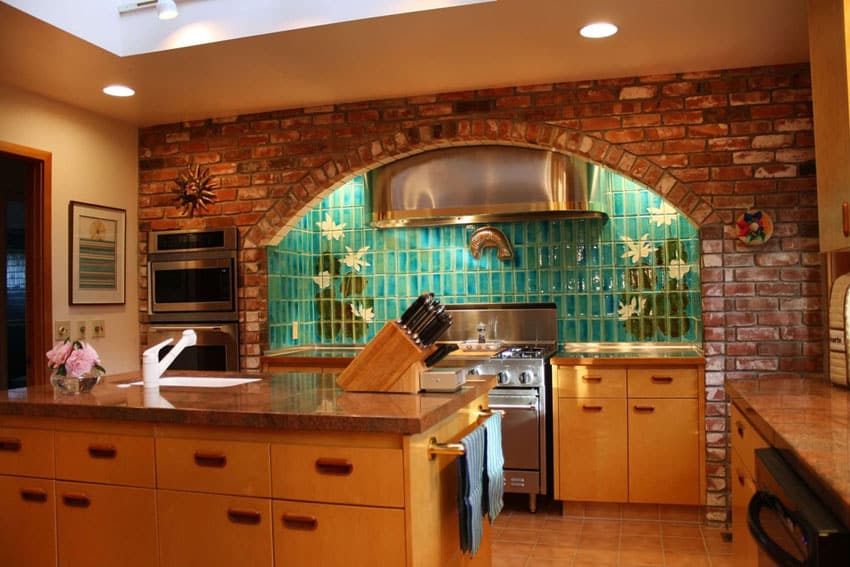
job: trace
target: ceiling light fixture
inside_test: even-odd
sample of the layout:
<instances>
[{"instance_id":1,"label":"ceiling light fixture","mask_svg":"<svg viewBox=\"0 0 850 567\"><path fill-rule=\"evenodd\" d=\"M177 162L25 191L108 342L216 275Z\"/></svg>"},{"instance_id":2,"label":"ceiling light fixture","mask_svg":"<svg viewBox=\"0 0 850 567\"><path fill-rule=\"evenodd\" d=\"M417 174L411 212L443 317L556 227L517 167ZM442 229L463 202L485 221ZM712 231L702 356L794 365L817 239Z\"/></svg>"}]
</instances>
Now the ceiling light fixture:
<instances>
[{"instance_id":1,"label":"ceiling light fixture","mask_svg":"<svg viewBox=\"0 0 850 567\"><path fill-rule=\"evenodd\" d=\"M141 0L137 2L120 5L118 9L120 14L123 14L146 8L151 8L156 7L159 19L164 20L175 19L178 15L178 9L174 0Z\"/></svg>"},{"instance_id":2,"label":"ceiling light fixture","mask_svg":"<svg viewBox=\"0 0 850 567\"><path fill-rule=\"evenodd\" d=\"M131 88L123 85L115 84L114 85L110 85L103 88L103 92L108 95L118 97L126 97L133 96L136 92Z\"/></svg>"},{"instance_id":3,"label":"ceiling light fixture","mask_svg":"<svg viewBox=\"0 0 850 567\"><path fill-rule=\"evenodd\" d=\"M601 38L610 37L618 32L618 27L612 23L606 22L595 22L583 26L579 31L580 35L586 38L596 39Z\"/></svg>"}]
</instances>

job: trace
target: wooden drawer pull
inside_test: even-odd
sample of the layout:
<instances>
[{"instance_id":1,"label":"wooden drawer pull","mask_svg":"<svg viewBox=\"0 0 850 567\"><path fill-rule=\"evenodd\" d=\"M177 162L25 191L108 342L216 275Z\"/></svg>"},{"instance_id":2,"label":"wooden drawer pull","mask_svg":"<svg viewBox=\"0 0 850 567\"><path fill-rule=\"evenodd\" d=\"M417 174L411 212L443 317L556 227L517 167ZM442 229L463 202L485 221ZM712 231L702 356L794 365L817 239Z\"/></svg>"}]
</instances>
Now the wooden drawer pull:
<instances>
[{"instance_id":1,"label":"wooden drawer pull","mask_svg":"<svg viewBox=\"0 0 850 567\"><path fill-rule=\"evenodd\" d=\"M583 376L582 379L583 381L593 383L599 383L603 380L601 376Z\"/></svg>"},{"instance_id":2,"label":"wooden drawer pull","mask_svg":"<svg viewBox=\"0 0 850 567\"><path fill-rule=\"evenodd\" d=\"M0 438L0 451L16 452L20 451L22 447L22 443L20 439L14 438Z\"/></svg>"},{"instance_id":3,"label":"wooden drawer pull","mask_svg":"<svg viewBox=\"0 0 850 567\"><path fill-rule=\"evenodd\" d=\"M318 458L315 462L315 468L320 474L344 476L349 475L353 472L354 466L349 460L336 458Z\"/></svg>"},{"instance_id":4,"label":"wooden drawer pull","mask_svg":"<svg viewBox=\"0 0 850 567\"><path fill-rule=\"evenodd\" d=\"M221 468L225 467L227 463L227 459L225 453L215 453L195 452L194 457L195 463L199 466L217 468Z\"/></svg>"},{"instance_id":5,"label":"wooden drawer pull","mask_svg":"<svg viewBox=\"0 0 850 567\"><path fill-rule=\"evenodd\" d=\"M90 445L88 448L88 453L92 458L109 459L115 458L117 455L117 448L112 445Z\"/></svg>"},{"instance_id":6,"label":"wooden drawer pull","mask_svg":"<svg viewBox=\"0 0 850 567\"><path fill-rule=\"evenodd\" d=\"M261 513L253 510L239 509L227 509L227 515L229 520L234 523L245 524L260 524L262 517Z\"/></svg>"},{"instance_id":7,"label":"wooden drawer pull","mask_svg":"<svg viewBox=\"0 0 850 567\"><path fill-rule=\"evenodd\" d=\"M842 227L844 237L850 236L850 205L846 201L842 203Z\"/></svg>"},{"instance_id":8,"label":"wooden drawer pull","mask_svg":"<svg viewBox=\"0 0 850 567\"><path fill-rule=\"evenodd\" d=\"M743 424L741 421L736 421L735 427L739 437L743 438L744 436L744 432L745 432Z\"/></svg>"},{"instance_id":9,"label":"wooden drawer pull","mask_svg":"<svg viewBox=\"0 0 850 567\"><path fill-rule=\"evenodd\" d=\"M739 471L737 471L736 474L737 479L739 484L743 487L745 484L745 478L743 474Z\"/></svg>"},{"instance_id":10,"label":"wooden drawer pull","mask_svg":"<svg viewBox=\"0 0 850 567\"><path fill-rule=\"evenodd\" d=\"M67 493L63 494L62 498L65 505L73 507L86 508L90 505L90 500L88 496L84 494L80 493Z\"/></svg>"},{"instance_id":11,"label":"wooden drawer pull","mask_svg":"<svg viewBox=\"0 0 850 567\"><path fill-rule=\"evenodd\" d=\"M583 404L582 406L582 410L584 411L591 412L600 412L603 410L603 406Z\"/></svg>"},{"instance_id":12,"label":"wooden drawer pull","mask_svg":"<svg viewBox=\"0 0 850 567\"><path fill-rule=\"evenodd\" d=\"M47 501L48 496L47 492L41 489L27 488L20 489L20 493L22 500L29 502L40 502L42 503Z\"/></svg>"},{"instance_id":13,"label":"wooden drawer pull","mask_svg":"<svg viewBox=\"0 0 850 567\"><path fill-rule=\"evenodd\" d=\"M291 529L310 530L315 530L318 526L318 519L314 516L309 516L285 513L282 517L282 519L284 526Z\"/></svg>"},{"instance_id":14,"label":"wooden drawer pull","mask_svg":"<svg viewBox=\"0 0 850 567\"><path fill-rule=\"evenodd\" d=\"M673 377L669 376L652 376L651 379L652 383L657 384L669 384L673 382Z\"/></svg>"},{"instance_id":15,"label":"wooden drawer pull","mask_svg":"<svg viewBox=\"0 0 850 567\"><path fill-rule=\"evenodd\" d=\"M655 410L654 406L644 406L637 405L633 406L635 411L639 413L651 413Z\"/></svg>"}]
</instances>

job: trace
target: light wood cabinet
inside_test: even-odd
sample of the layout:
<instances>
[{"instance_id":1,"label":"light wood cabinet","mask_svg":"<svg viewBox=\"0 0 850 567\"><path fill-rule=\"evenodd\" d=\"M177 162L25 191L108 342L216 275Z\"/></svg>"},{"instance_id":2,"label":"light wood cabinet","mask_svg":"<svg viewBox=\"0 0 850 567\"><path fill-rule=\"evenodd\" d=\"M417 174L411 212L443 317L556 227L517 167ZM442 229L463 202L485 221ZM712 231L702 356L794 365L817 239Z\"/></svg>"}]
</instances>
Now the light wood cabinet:
<instances>
[{"instance_id":1,"label":"light wood cabinet","mask_svg":"<svg viewBox=\"0 0 850 567\"><path fill-rule=\"evenodd\" d=\"M55 493L53 480L36 478L0 475L0 554L0 565L9 566L56 567Z\"/></svg>"},{"instance_id":2,"label":"light wood cabinet","mask_svg":"<svg viewBox=\"0 0 850 567\"><path fill-rule=\"evenodd\" d=\"M850 249L850 163L846 157L850 151L850 92L848 88L848 46L848 12L849 8L847 0L808 0L809 42L817 175L820 248L822 252Z\"/></svg>"},{"instance_id":3,"label":"light wood cabinet","mask_svg":"<svg viewBox=\"0 0 850 567\"><path fill-rule=\"evenodd\" d=\"M158 523L160 538L160 567L232 567L238 565L257 567L271 567L273 563L272 526L271 501L266 498L258 498L164 490L157 490Z\"/></svg>"},{"instance_id":4,"label":"light wood cabinet","mask_svg":"<svg viewBox=\"0 0 850 567\"><path fill-rule=\"evenodd\" d=\"M559 365L554 368L553 409L555 499L562 500L698 505L704 502L704 411L700 393L704 390L702 365L643 360L634 366L615 360L600 359L593 364Z\"/></svg>"},{"instance_id":5,"label":"light wood cabinet","mask_svg":"<svg viewBox=\"0 0 850 567\"><path fill-rule=\"evenodd\" d=\"M730 410L731 431L730 456L730 473L731 487L733 548L740 567L754 567L758 565L758 546L750 534L747 524L747 508L749 501L756 491L755 468L755 449L770 447L769 443L763 438L736 405L732 404Z\"/></svg>"},{"instance_id":6,"label":"light wood cabinet","mask_svg":"<svg viewBox=\"0 0 850 567\"><path fill-rule=\"evenodd\" d=\"M61 567L149 567L157 565L157 545L155 493L153 489L56 481L57 550Z\"/></svg>"}]
</instances>

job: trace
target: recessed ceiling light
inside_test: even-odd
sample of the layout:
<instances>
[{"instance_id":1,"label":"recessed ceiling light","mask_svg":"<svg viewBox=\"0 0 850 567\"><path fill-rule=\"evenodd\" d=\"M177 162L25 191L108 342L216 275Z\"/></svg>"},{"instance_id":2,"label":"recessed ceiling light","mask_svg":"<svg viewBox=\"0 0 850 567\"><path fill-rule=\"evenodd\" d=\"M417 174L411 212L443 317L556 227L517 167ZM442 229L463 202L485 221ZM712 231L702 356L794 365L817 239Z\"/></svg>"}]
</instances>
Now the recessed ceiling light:
<instances>
[{"instance_id":1,"label":"recessed ceiling light","mask_svg":"<svg viewBox=\"0 0 850 567\"><path fill-rule=\"evenodd\" d=\"M178 15L178 10L176 4L173 0L157 0L157 6L158 18L161 20L168 20L176 18Z\"/></svg>"},{"instance_id":2,"label":"recessed ceiling light","mask_svg":"<svg viewBox=\"0 0 850 567\"><path fill-rule=\"evenodd\" d=\"M603 38L611 36L618 32L618 27L612 23L604 22L596 22L588 24L581 28L579 32L581 36L588 38Z\"/></svg>"},{"instance_id":3,"label":"recessed ceiling light","mask_svg":"<svg viewBox=\"0 0 850 567\"><path fill-rule=\"evenodd\" d=\"M119 85L110 85L103 88L103 92L108 95L112 96L121 97L126 97L133 96L136 92L131 88L123 85Z\"/></svg>"}]
</instances>

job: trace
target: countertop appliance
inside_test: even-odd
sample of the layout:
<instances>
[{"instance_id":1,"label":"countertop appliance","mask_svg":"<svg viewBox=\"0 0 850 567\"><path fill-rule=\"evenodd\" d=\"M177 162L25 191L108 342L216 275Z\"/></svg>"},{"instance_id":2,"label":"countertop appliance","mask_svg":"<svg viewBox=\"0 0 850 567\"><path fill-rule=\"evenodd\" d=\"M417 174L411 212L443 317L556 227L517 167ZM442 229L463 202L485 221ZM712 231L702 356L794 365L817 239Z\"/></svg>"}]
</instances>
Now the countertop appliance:
<instances>
[{"instance_id":1,"label":"countertop appliance","mask_svg":"<svg viewBox=\"0 0 850 567\"><path fill-rule=\"evenodd\" d=\"M748 506L748 526L759 547L759 566L804 567L847 567L850 563L850 530L839 521L815 493L792 469L776 448L756 449L756 477L757 489Z\"/></svg>"},{"instance_id":2,"label":"countertop appliance","mask_svg":"<svg viewBox=\"0 0 850 567\"><path fill-rule=\"evenodd\" d=\"M828 317L829 331L829 375L832 383L847 387L850 383L850 334L850 274L844 274L833 282L830 297Z\"/></svg>"},{"instance_id":3,"label":"countertop appliance","mask_svg":"<svg viewBox=\"0 0 850 567\"><path fill-rule=\"evenodd\" d=\"M529 508L533 513L536 509L537 494L547 494L548 438L547 430L552 426L547 421L547 391L551 391L551 369L548 360L557 351L557 313L555 304L545 303L523 304L466 304L448 306L454 322L442 339L464 343L471 339L476 341L484 339L483 344L501 344L498 352L482 360L480 353L470 352L465 363L472 366L469 374L490 374L498 376L498 385L489 393L490 408L503 410L503 440L505 492L529 494ZM457 366L464 353L453 353L448 364Z\"/></svg>"}]
</instances>

